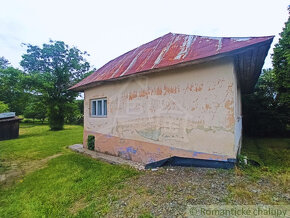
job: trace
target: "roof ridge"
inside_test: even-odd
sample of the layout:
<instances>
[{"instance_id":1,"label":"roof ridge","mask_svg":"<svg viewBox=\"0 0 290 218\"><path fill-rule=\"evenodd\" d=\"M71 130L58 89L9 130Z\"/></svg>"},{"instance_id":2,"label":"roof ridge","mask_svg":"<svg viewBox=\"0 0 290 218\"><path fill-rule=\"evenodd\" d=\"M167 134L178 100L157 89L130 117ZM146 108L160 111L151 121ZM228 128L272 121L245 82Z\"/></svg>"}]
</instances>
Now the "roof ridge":
<instances>
[{"instance_id":1,"label":"roof ridge","mask_svg":"<svg viewBox=\"0 0 290 218\"><path fill-rule=\"evenodd\" d=\"M275 35L271 35L257 36L218 36L202 35L188 34L178 33L174 33L170 32L164 35L164 36L171 33L171 34L176 35L194 36L202 37L215 38L266 38L270 37L268 38L273 37L271 38L275 37Z\"/></svg>"},{"instance_id":2,"label":"roof ridge","mask_svg":"<svg viewBox=\"0 0 290 218\"><path fill-rule=\"evenodd\" d=\"M182 34L170 32L143 44L111 60L99 68L92 74L71 88L81 87L94 82L108 80L154 69L162 68L196 60L214 56L222 53L226 53L264 42L270 45L274 36L236 37L220 37L206 36Z\"/></svg>"},{"instance_id":3,"label":"roof ridge","mask_svg":"<svg viewBox=\"0 0 290 218\"><path fill-rule=\"evenodd\" d=\"M143 46L151 43L166 36L171 34L171 35L175 36L175 35L192 36L204 38L214 39L227 38L246 38L244 39L253 38L260 38L275 37L275 35L269 36L264 36L246 37L219 37L211 36L193 35L188 34L176 33L168 32L168 33L161 36L150 41L140 45L141 46L136 47L113 59L109 61L99 68L96 71L100 69L111 62L133 51L138 49L139 48Z\"/></svg>"},{"instance_id":4,"label":"roof ridge","mask_svg":"<svg viewBox=\"0 0 290 218\"><path fill-rule=\"evenodd\" d=\"M157 40L162 38L167 35L172 34L170 31L169 33L168 33L164 35L154 39L150 41L140 45L140 46L134 48L126 52L121 55L120 55L113 59L109 61L97 69L96 68L95 72L102 68L106 65L115 60L129 53L134 51L135 50L136 50L141 47L148 44L153 42Z\"/></svg>"}]
</instances>

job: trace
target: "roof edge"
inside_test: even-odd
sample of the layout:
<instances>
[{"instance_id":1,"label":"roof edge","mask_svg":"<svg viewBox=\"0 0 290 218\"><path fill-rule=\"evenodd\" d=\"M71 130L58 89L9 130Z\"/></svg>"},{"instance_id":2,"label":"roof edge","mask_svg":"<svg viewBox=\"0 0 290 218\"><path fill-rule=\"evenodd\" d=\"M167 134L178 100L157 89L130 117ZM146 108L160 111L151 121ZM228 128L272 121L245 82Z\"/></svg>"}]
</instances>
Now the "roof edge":
<instances>
[{"instance_id":1,"label":"roof edge","mask_svg":"<svg viewBox=\"0 0 290 218\"><path fill-rule=\"evenodd\" d=\"M261 42L254 44L250 45L237 49L231 51L202 58L191 61L189 61L159 68L154 68L149 70L143 71L128 75L124 75L120 77L107 79L106 80L94 81L77 87L78 83L68 89L75 91L82 92L87 89L104 84L105 83L117 81L143 75L145 74L149 74L155 72L159 72L168 70L174 67L178 67L178 68L187 66L199 64L207 62L226 57L231 56L233 56L247 51L248 50L256 48L254 47L259 47L267 44L271 45L272 41L275 36L263 36L265 37L269 37L269 38ZM242 37L237 37L240 38Z\"/></svg>"}]
</instances>

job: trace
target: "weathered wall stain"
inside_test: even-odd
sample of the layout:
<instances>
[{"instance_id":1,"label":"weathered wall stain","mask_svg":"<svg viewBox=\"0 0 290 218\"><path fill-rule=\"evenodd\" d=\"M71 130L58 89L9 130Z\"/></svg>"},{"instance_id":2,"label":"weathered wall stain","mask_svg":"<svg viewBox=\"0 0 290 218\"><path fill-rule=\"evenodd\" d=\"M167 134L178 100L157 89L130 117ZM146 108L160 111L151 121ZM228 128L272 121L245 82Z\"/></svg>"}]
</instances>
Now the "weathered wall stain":
<instances>
[{"instance_id":1,"label":"weathered wall stain","mask_svg":"<svg viewBox=\"0 0 290 218\"><path fill-rule=\"evenodd\" d=\"M137 97L137 93L135 90L134 92L129 94L129 100L132 100L136 98Z\"/></svg>"},{"instance_id":2,"label":"weathered wall stain","mask_svg":"<svg viewBox=\"0 0 290 218\"><path fill-rule=\"evenodd\" d=\"M84 139L86 139L88 135L94 135L96 139L95 142L95 149L96 151L113 155L122 157L122 158L144 163L148 164L157 161L168 158L169 157L176 156L192 158L207 159L213 160L226 161L230 157L226 155L216 154L210 154L197 151L193 151L160 145L158 144L129 139L120 139L119 137L115 137L107 138L105 135L88 131L84 131ZM107 146L102 146L105 144Z\"/></svg>"},{"instance_id":3,"label":"weathered wall stain","mask_svg":"<svg viewBox=\"0 0 290 218\"><path fill-rule=\"evenodd\" d=\"M234 126L235 121L234 116L234 107L233 100L227 100L225 103L225 107L227 110L227 127L229 127L229 128Z\"/></svg>"},{"instance_id":4,"label":"weathered wall stain","mask_svg":"<svg viewBox=\"0 0 290 218\"><path fill-rule=\"evenodd\" d=\"M152 151L148 150L150 148L142 148L150 143L171 148L180 149L214 155L224 155L231 158L235 158L236 154L234 147L235 139L234 133L235 125L235 115L234 111L235 105L235 83L233 73L233 63L231 59L224 59L224 60L198 66L179 69L177 74L174 69L165 73L160 72L146 78L122 81L86 90L85 95L85 113L84 117L85 121L84 131L104 135L110 135L104 140L102 136L95 146L101 151L106 151L106 146L119 147L119 150L110 150L111 154L118 155L125 155L125 158L132 158L132 152L127 151L126 147L131 147L135 149L138 154L147 156L142 161L156 160L165 156L171 155L171 153L154 146ZM107 97L108 101L108 114L107 118L93 118L89 116L90 99L98 98L99 97ZM138 141L138 145L131 146L123 144L127 142L130 144L128 140ZM114 137L118 137L118 143L112 144L111 140L115 141ZM192 153L186 157L193 156Z\"/></svg>"},{"instance_id":5,"label":"weathered wall stain","mask_svg":"<svg viewBox=\"0 0 290 218\"><path fill-rule=\"evenodd\" d=\"M159 129L146 129L142 130L136 130L137 133L143 137L149 139L156 141L158 141L161 134L161 130Z\"/></svg>"}]
</instances>

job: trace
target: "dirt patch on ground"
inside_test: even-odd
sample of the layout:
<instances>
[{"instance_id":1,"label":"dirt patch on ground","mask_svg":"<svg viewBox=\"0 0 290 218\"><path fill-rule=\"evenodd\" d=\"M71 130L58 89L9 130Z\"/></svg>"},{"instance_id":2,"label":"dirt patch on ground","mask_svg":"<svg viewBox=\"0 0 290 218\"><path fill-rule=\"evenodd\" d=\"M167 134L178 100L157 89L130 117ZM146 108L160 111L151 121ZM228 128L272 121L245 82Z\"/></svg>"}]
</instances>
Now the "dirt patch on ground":
<instances>
[{"instance_id":1,"label":"dirt patch on ground","mask_svg":"<svg viewBox=\"0 0 290 218\"><path fill-rule=\"evenodd\" d=\"M88 202L84 199L86 198L81 198L81 199L77 201L70 207L69 211L71 214L76 215L79 211L87 206L88 206Z\"/></svg>"},{"instance_id":2,"label":"dirt patch on ground","mask_svg":"<svg viewBox=\"0 0 290 218\"><path fill-rule=\"evenodd\" d=\"M46 166L47 162L52 159L53 159L62 155L62 153L60 153L45 158L40 160L36 160L24 163L11 163L10 168L9 170L4 172L5 173L0 174L0 185L3 186L8 186L14 183L17 179L21 178L25 175L34 171L42 168Z\"/></svg>"}]
</instances>

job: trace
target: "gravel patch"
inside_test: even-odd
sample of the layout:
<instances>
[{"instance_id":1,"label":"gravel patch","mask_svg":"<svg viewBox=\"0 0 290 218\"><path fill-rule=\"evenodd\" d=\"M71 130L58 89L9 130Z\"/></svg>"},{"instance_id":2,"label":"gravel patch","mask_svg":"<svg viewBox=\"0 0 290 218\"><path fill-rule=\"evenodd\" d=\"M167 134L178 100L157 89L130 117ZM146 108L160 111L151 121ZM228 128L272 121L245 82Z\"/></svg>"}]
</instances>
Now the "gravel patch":
<instances>
[{"instance_id":1,"label":"gravel patch","mask_svg":"<svg viewBox=\"0 0 290 218\"><path fill-rule=\"evenodd\" d=\"M200 168L169 167L167 168L161 168L156 171L148 171L136 179L125 182L122 190L117 191L120 199L112 203L112 211L106 216L111 217L113 216L118 217L138 217L138 214L147 213L157 217L184 217L187 205L208 204L227 204L227 197L229 193L228 188L229 185L235 182L235 178L232 177L233 172L228 170L223 170Z\"/></svg>"},{"instance_id":2,"label":"gravel patch","mask_svg":"<svg viewBox=\"0 0 290 218\"><path fill-rule=\"evenodd\" d=\"M289 192L281 190L279 185L273 183L267 179L262 179L257 182L250 181L246 176L236 175L235 170L230 170L184 167L169 167L165 168L160 168L156 171L149 170L144 172L141 176L124 182L120 187L112 196L111 207L110 211L107 217L137 217L141 214L150 214L154 217L184 217L187 205L207 205L248 204L278 204L279 202L283 204L289 204ZM271 196L269 198L264 196Z\"/></svg>"}]
</instances>

